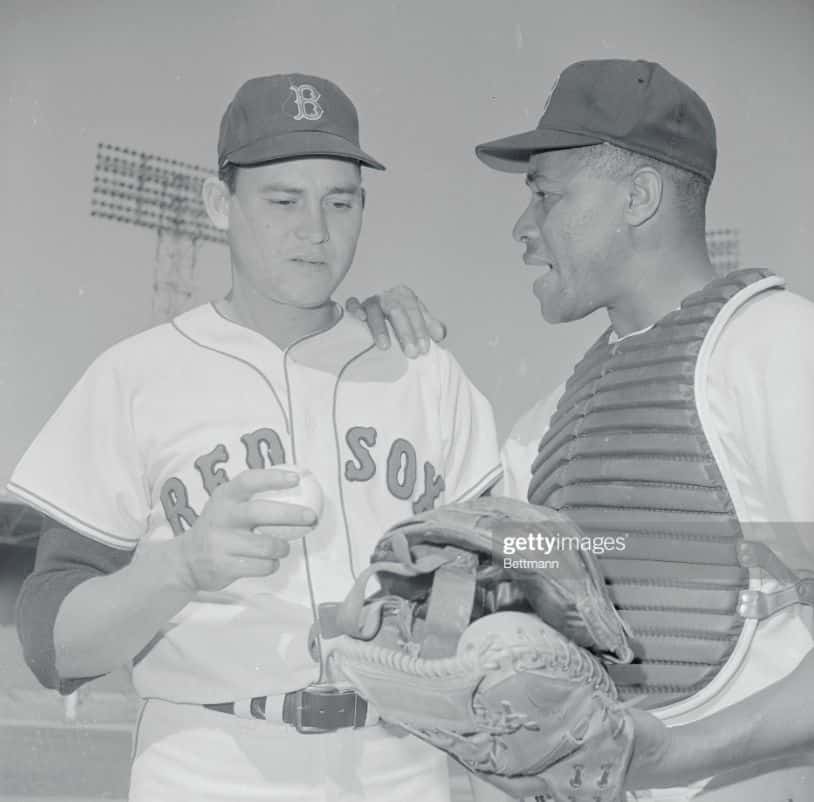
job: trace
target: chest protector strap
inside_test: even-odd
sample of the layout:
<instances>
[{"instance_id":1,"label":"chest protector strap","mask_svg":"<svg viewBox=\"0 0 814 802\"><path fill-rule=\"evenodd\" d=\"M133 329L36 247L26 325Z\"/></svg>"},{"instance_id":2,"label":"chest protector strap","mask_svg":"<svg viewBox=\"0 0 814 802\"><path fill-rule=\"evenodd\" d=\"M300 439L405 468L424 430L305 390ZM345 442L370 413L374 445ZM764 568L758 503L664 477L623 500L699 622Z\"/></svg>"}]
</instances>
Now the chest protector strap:
<instances>
[{"instance_id":1,"label":"chest protector strap","mask_svg":"<svg viewBox=\"0 0 814 802\"><path fill-rule=\"evenodd\" d=\"M814 580L803 580L791 573L767 547L745 541L730 492L706 434L695 388L704 387L706 358L700 358L712 327L724 307L721 323L746 300L783 285L766 270L742 270L713 281L647 331L612 343L608 329L587 352L569 379L533 466L528 501L566 512L596 544L621 543L625 545L598 554L610 595L633 634L634 663L607 666L624 699L643 695L642 707L661 707L691 697L712 682L734 651L747 618L761 618L787 605L814 598ZM750 569L761 568L777 579L782 589L770 595L750 588Z\"/></svg>"}]
</instances>

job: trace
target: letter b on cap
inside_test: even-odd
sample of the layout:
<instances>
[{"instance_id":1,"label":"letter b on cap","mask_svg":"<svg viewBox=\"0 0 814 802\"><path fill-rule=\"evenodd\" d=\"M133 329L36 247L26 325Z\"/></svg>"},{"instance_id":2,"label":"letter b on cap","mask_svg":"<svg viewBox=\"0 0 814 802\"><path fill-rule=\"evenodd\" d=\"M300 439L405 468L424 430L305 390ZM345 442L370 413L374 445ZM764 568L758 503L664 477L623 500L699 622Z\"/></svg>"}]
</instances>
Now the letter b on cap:
<instances>
[{"instance_id":1,"label":"letter b on cap","mask_svg":"<svg viewBox=\"0 0 814 802\"><path fill-rule=\"evenodd\" d=\"M323 115L323 110L318 102L321 96L315 87L309 84L303 84L296 86L291 85L290 89L294 94L298 112L294 119L301 120L318 121Z\"/></svg>"}]
</instances>

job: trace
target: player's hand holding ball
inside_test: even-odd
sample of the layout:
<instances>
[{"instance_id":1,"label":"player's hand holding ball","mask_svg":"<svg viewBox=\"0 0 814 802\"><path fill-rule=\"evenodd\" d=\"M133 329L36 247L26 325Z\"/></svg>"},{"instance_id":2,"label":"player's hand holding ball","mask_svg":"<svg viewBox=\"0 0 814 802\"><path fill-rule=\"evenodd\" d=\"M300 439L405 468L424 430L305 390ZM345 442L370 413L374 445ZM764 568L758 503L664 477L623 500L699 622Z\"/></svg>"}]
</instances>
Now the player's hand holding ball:
<instances>
[{"instance_id":1,"label":"player's hand holding ball","mask_svg":"<svg viewBox=\"0 0 814 802\"><path fill-rule=\"evenodd\" d=\"M293 486L278 488L261 492L255 495L253 499L296 505L307 508L313 511L317 520L321 517L324 506L324 498L321 486L315 476L309 469L289 464L274 465L275 469L296 473L299 477L299 482ZM289 541L304 536L308 530L302 527L293 529L289 532L274 531L274 527L258 526L256 531L277 536Z\"/></svg>"},{"instance_id":2,"label":"player's hand holding ball","mask_svg":"<svg viewBox=\"0 0 814 802\"><path fill-rule=\"evenodd\" d=\"M296 501L296 489L300 482L300 472L283 466L267 469L249 469L216 488L192 527L174 539L178 558L177 573L179 585L190 591L213 591L222 589L240 578L269 576L279 568L279 561L290 553L288 541L305 535L318 521L318 512Z\"/></svg>"}]
</instances>

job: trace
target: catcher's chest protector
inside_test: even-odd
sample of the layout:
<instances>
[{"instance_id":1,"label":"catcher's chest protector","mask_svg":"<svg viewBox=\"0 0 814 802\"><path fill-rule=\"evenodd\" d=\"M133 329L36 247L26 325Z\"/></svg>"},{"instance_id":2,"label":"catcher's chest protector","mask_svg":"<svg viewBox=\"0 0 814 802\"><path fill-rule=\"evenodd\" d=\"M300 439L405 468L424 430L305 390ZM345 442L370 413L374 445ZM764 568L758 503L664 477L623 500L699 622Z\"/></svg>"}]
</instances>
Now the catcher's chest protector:
<instances>
[{"instance_id":1,"label":"catcher's chest protector","mask_svg":"<svg viewBox=\"0 0 814 802\"><path fill-rule=\"evenodd\" d=\"M606 552L600 559L612 599L631 629L635 663L607 666L623 699L646 693L643 707L658 707L684 699L707 685L723 666L734 647L744 621L737 611L740 592L748 586L749 574L737 557L743 537L730 495L706 437L698 409L695 388L704 387L698 356L719 312L730 299L751 284L772 275L767 271L744 269L712 282L647 331L610 344L608 331L589 349L569 380L533 467L528 501L566 512L589 536L624 536L625 548ZM744 292L744 301L755 293Z\"/></svg>"}]
</instances>

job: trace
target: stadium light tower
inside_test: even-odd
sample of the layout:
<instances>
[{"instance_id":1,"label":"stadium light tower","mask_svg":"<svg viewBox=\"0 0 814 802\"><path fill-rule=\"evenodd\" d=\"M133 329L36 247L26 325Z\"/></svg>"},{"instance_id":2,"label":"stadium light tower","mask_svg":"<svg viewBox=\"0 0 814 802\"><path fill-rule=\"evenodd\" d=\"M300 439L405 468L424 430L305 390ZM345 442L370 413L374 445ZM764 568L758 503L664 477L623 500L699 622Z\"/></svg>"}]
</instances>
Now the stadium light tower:
<instances>
[{"instance_id":1,"label":"stadium light tower","mask_svg":"<svg viewBox=\"0 0 814 802\"><path fill-rule=\"evenodd\" d=\"M190 306L195 286L195 268L198 246L204 242L226 243L225 233L211 226L200 195L203 181L213 172L203 167L104 143L98 143L91 204L91 216L154 229L157 233L152 303L153 322L166 321Z\"/></svg>"}]
</instances>

